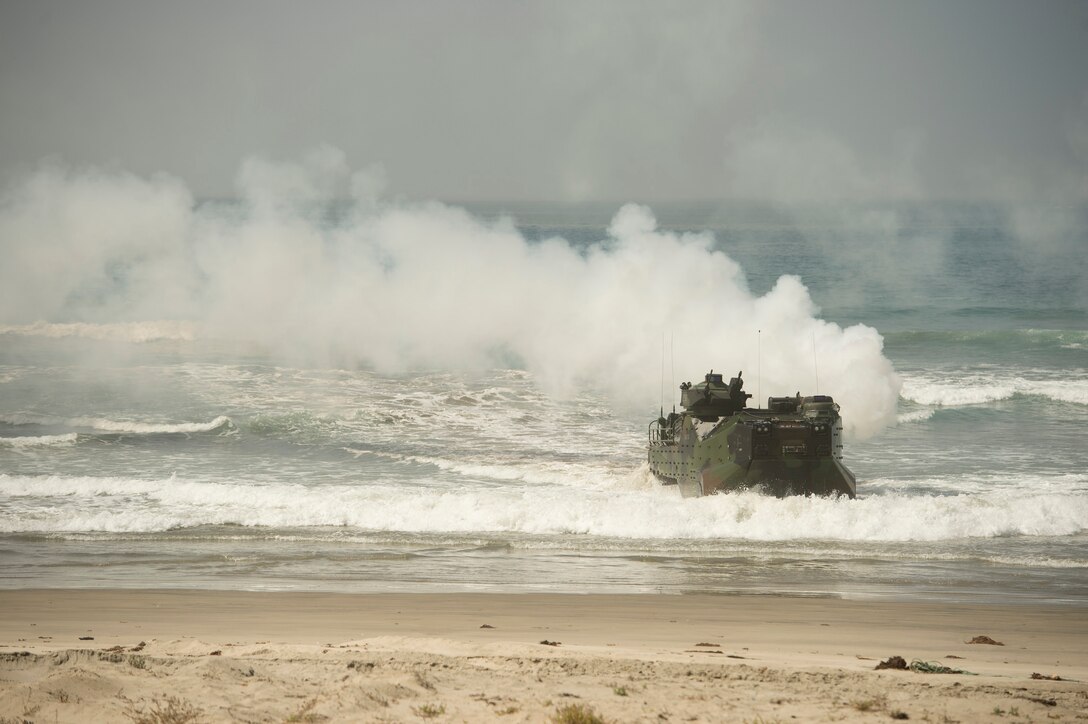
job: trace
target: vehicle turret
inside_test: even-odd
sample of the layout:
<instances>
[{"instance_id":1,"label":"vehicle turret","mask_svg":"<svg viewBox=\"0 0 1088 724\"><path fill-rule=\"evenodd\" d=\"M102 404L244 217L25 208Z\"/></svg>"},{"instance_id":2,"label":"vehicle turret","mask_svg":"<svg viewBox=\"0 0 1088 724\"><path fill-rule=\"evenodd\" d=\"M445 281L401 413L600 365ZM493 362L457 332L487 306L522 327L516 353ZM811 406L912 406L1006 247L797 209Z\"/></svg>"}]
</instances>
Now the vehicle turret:
<instances>
[{"instance_id":1,"label":"vehicle turret","mask_svg":"<svg viewBox=\"0 0 1088 724\"><path fill-rule=\"evenodd\" d=\"M752 395L743 391L742 371L730 380L727 386L723 381L723 375L714 373L712 369L705 377L704 382L696 386L689 382L681 384L681 406L693 415L704 421L712 421L722 417L733 415L745 408L747 401Z\"/></svg>"}]
</instances>

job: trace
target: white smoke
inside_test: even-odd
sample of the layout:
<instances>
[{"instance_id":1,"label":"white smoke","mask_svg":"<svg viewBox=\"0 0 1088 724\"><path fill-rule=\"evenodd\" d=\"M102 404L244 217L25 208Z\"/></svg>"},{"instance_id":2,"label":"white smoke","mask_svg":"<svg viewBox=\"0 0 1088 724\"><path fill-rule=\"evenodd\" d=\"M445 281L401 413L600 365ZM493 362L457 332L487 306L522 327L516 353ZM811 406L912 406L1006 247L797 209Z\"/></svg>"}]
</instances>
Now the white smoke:
<instances>
[{"instance_id":1,"label":"white smoke","mask_svg":"<svg viewBox=\"0 0 1088 724\"><path fill-rule=\"evenodd\" d=\"M53 321L85 321L79 308L91 307L98 318L109 320L130 319L129 314L157 317L176 311L189 294L175 272L186 265L183 258L192 220L192 200L184 184L164 176L146 179L122 172L107 173L96 169L71 170L49 161L28 178L8 189L0 203L0 313L5 321L26 323L42 319ZM124 293L118 293L118 285L126 282Z\"/></svg>"},{"instance_id":2,"label":"white smoke","mask_svg":"<svg viewBox=\"0 0 1088 724\"><path fill-rule=\"evenodd\" d=\"M129 322L157 319L186 320L205 337L252 340L298 363L372 366L381 370L519 365L533 372L545 388L564 394L588 383L607 390L620 405L656 407L659 397L663 337L669 335L677 383L713 368L730 375L743 368L749 391L763 396L818 392L833 395L843 406L849 433L865 437L894 422L899 383L875 330L858 324L845 329L822 320L800 278L784 275L767 295L753 296L738 264L714 247L712 234L662 232L649 208L632 204L619 208L604 239L583 249L557 238L532 243L517 232L513 220L484 221L460 208L439 203L390 203L373 196L382 185L379 172L352 174L340 153L326 147L297 165L248 160L238 178L242 205L195 205L178 180L46 166L11 190L0 209L0 322ZM330 203L346 193L356 194L350 205Z\"/></svg>"}]
</instances>

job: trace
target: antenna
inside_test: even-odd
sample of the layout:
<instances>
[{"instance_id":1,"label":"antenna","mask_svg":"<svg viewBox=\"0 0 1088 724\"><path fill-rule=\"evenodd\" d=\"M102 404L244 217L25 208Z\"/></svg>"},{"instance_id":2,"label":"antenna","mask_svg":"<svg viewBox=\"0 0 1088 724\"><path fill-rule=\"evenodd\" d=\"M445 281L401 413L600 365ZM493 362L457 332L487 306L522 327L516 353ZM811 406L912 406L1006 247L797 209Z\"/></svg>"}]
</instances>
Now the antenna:
<instances>
[{"instance_id":1,"label":"antenna","mask_svg":"<svg viewBox=\"0 0 1088 724\"><path fill-rule=\"evenodd\" d=\"M664 348L665 334L663 330L661 341L661 378L659 391L660 395L659 401L660 403L660 416L663 417L664 380Z\"/></svg>"},{"instance_id":2,"label":"antenna","mask_svg":"<svg viewBox=\"0 0 1088 724\"><path fill-rule=\"evenodd\" d=\"M670 331L670 390L674 392L675 388L674 347L674 333ZM673 403L672 411L675 413L675 397L672 397Z\"/></svg>"},{"instance_id":3,"label":"antenna","mask_svg":"<svg viewBox=\"0 0 1088 724\"><path fill-rule=\"evenodd\" d=\"M812 336L813 358L814 369L816 386L816 394L819 394L819 385L818 366L816 350L816 344L815 333L813 330Z\"/></svg>"},{"instance_id":4,"label":"antenna","mask_svg":"<svg viewBox=\"0 0 1088 724\"><path fill-rule=\"evenodd\" d=\"M757 406L758 408L759 401L762 400L761 393L761 329L757 331Z\"/></svg>"}]
</instances>

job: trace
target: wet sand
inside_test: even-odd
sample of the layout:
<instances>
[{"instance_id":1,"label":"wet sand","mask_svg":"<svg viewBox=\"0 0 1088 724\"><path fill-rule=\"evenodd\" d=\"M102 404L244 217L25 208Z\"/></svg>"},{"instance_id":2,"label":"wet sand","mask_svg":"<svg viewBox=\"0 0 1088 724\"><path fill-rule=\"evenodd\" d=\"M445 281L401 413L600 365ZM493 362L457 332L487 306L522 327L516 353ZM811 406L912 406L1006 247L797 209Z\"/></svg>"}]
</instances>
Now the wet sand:
<instances>
[{"instance_id":1,"label":"wet sand","mask_svg":"<svg viewBox=\"0 0 1088 724\"><path fill-rule=\"evenodd\" d=\"M0 721L125 721L164 711L194 721L549 721L564 707L581 706L610 721L874 721L895 718L938 722L991 720L1030 721L1088 718L1088 608L1003 605L960 605L761 596L236 593L192 590L0 590ZM975 675L873 669L891 655L963 669ZM965 643L985 635L1005 645ZM1032 678L1032 674L1061 677L1062 681Z\"/></svg>"}]
</instances>

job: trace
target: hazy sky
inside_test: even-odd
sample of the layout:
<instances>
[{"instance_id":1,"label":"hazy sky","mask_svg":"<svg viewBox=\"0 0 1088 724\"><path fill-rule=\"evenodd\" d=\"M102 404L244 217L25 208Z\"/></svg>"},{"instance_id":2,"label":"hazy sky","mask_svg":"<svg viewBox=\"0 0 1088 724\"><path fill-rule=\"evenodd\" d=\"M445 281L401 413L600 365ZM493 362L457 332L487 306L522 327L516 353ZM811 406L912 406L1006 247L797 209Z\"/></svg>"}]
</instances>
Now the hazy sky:
<instances>
[{"instance_id":1,"label":"hazy sky","mask_svg":"<svg viewBox=\"0 0 1088 724\"><path fill-rule=\"evenodd\" d=\"M343 150L354 167L382 165L392 194L457 200L654 200L747 197L800 200L846 197L1088 199L1088 2L974 0L815 2L538 2L522 0L442 2L122 1L0 0L0 175L9 178L49 157L147 174L163 171L182 178L199 195L231 195L240 161L254 153L291 160L324 143Z\"/></svg>"}]
</instances>

